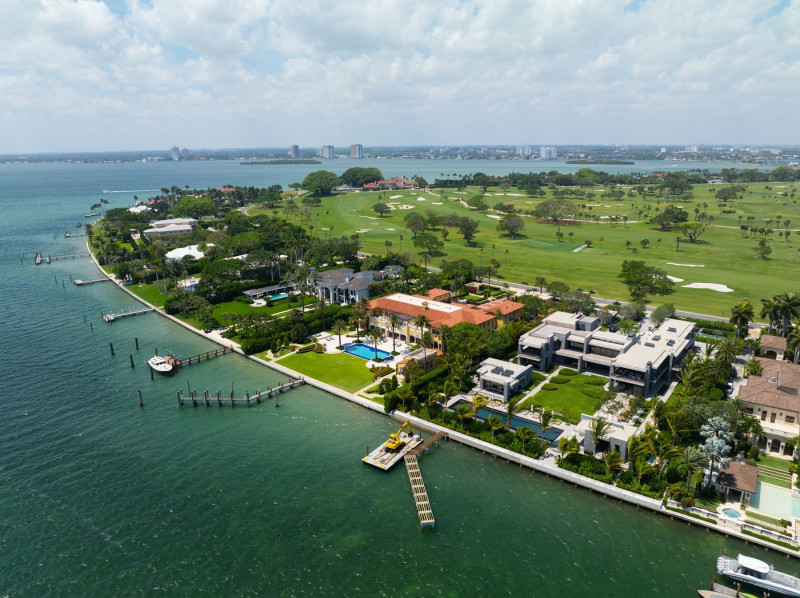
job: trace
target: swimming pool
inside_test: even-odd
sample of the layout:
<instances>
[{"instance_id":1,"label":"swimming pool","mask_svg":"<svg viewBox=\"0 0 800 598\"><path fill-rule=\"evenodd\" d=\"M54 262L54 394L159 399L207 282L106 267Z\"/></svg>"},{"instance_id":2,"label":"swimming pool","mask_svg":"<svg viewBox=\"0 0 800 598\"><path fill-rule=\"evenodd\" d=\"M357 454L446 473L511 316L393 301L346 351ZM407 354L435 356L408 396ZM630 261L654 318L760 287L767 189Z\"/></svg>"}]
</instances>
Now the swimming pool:
<instances>
[{"instance_id":1,"label":"swimming pool","mask_svg":"<svg viewBox=\"0 0 800 598\"><path fill-rule=\"evenodd\" d=\"M275 301L288 297L288 293L280 293L269 297L270 301Z\"/></svg>"},{"instance_id":2,"label":"swimming pool","mask_svg":"<svg viewBox=\"0 0 800 598\"><path fill-rule=\"evenodd\" d=\"M527 427L534 431L537 437L541 438L541 425L537 422L516 416L512 416L510 422L511 428L515 429L519 427ZM479 419L487 420L490 415L495 415L499 416L505 421L507 416L505 413L501 413L497 411L480 408L476 414ZM564 430L554 427L549 427L545 433L544 438L551 443L559 437ZM467 401L459 401L458 404L466 404L471 406L471 403Z\"/></svg>"},{"instance_id":3,"label":"swimming pool","mask_svg":"<svg viewBox=\"0 0 800 598\"><path fill-rule=\"evenodd\" d=\"M353 343L345 346L345 352L367 360L375 359L376 354L375 349L363 344ZM382 350L377 350L377 357L380 359L387 359L391 354Z\"/></svg>"},{"instance_id":4,"label":"swimming pool","mask_svg":"<svg viewBox=\"0 0 800 598\"><path fill-rule=\"evenodd\" d=\"M733 519L737 519L741 517L740 513L734 509L730 508L724 508L723 510L722 508L722 513L729 518Z\"/></svg>"}]
</instances>

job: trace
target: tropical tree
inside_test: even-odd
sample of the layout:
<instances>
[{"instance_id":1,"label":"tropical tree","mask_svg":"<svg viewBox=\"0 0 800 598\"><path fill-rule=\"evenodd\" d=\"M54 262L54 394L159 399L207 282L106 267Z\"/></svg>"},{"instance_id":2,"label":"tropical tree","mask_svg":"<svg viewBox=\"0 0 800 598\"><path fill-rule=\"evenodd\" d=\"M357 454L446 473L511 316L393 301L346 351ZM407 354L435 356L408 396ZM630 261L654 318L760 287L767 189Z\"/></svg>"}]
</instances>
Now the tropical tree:
<instances>
[{"instance_id":1,"label":"tropical tree","mask_svg":"<svg viewBox=\"0 0 800 598\"><path fill-rule=\"evenodd\" d=\"M535 432L527 426L521 426L516 429L516 432L522 443L524 453L525 447L528 442L535 437Z\"/></svg>"},{"instance_id":2,"label":"tropical tree","mask_svg":"<svg viewBox=\"0 0 800 598\"><path fill-rule=\"evenodd\" d=\"M750 322L754 320L754 309L751 303L748 299L743 299L731 308L731 315L729 322L737 328L737 337L743 337L743 330L746 330Z\"/></svg>"},{"instance_id":3,"label":"tropical tree","mask_svg":"<svg viewBox=\"0 0 800 598\"><path fill-rule=\"evenodd\" d=\"M389 327L391 331L392 341L392 348L393 352L396 352L396 337L395 332L400 323L400 319L397 314L391 314L388 319Z\"/></svg>"},{"instance_id":4,"label":"tropical tree","mask_svg":"<svg viewBox=\"0 0 800 598\"><path fill-rule=\"evenodd\" d=\"M444 397L444 403L446 404L449 399L460 392L460 387L451 379L449 379L444 382L442 393Z\"/></svg>"},{"instance_id":5,"label":"tropical tree","mask_svg":"<svg viewBox=\"0 0 800 598\"><path fill-rule=\"evenodd\" d=\"M548 430L552 427L550 424L554 417L554 412L551 410L547 410L543 408L538 413L538 417L541 429L540 434L541 440L544 441L546 432Z\"/></svg>"},{"instance_id":6,"label":"tropical tree","mask_svg":"<svg viewBox=\"0 0 800 598\"><path fill-rule=\"evenodd\" d=\"M570 438L566 438L562 436L559 440L558 447L560 453L562 457L569 455L578 453L580 448L580 443L574 436Z\"/></svg>"},{"instance_id":7,"label":"tropical tree","mask_svg":"<svg viewBox=\"0 0 800 598\"><path fill-rule=\"evenodd\" d=\"M768 330L770 333L773 329L775 321L780 320L780 307L774 296L770 298L761 298L762 307L760 311L760 317L768 319Z\"/></svg>"},{"instance_id":8,"label":"tropical tree","mask_svg":"<svg viewBox=\"0 0 800 598\"><path fill-rule=\"evenodd\" d=\"M609 422L602 417L595 417L592 421L589 427L589 430L592 437L592 441L596 451L598 445L602 438L608 431L611 425Z\"/></svg>"},{"instance_id":9,"label":"tropical tree","mask_svg":"<svg viewBox=\"0 0 800 598\"><path fill-rule=\"evenodd\" d=\"M521 406L520 398L509 398L505 405L507 418L506 419L506 425L510 428L510 420L513 415L518 411Z\"/></svg>"},{"instance_id":10,"label":"tropical tree","mask_svg":"<svg viewBox=\"0 0 800 598\"><path fill-rule=\"evenodd\" d=\"M504 422L503 422L502 418L497 415L490 415L487 420L492 432L492 439L494 439L496 432L506 426Z\"/></svg>"},{"instance_id":11,"label":"tropical tree","mask_svg":"<svg viewBox=\"0 0 800 598\"><path fill-rule=\"evenodd\" d=\"M731 449L729 442L732 442L733 434L729 429L729 424L723 417L716 416L709 419L700 429L700 434L705 438L705 442L701 448L710 465L708 480L708 486L710 486L712 481L715 464L725 468L730 461L729 453Z\"/></svg>"},{"instance_id":12,"label":"tropical tree","mask_svg":"<svg viewBox=\"0 0 800 598\"><path fill-rule=\"evenodd\" d=\"M373 327L366 331L365 336L369 337L373 345L374 351L375 360L379 359L378 358L378 344L386 339L381 328L379 327Z\"/></svg>"},{"instance_id":13,"label":"tropical tree","mask_svg":"<svg viewBox=\"0 0 800 598\"><path fill-rule=\"evenodd\" d=\"M613 450L608 452L604 456L604 460L606 468L607 473L612 473L620 470L622 466L622 460L618 451L617 450Z\"/></svg>"},{"instance_id":14,"label":"tropical tree","mask_svg":"<svg viewBox=\"0 0 800 598\"><path fill-rule=\"evenodd\" d=\"M361 314L354 313L350 316L348 321L350 325L354 326L357 334L357 341L360 341L360 328L362 320Z\"/></svg>"},{"instance_id":15,"label":"tropical tree","mask_svg":"<svg viewBox=\"0 0 800 598\"><path fill-rule=\"evenodd\" d=\"M341 347L342 345L342 341L341 337L342 333L347 331L348 327L347 323L343 320L340 319L335 321L332 327L332 331L338 335L338 339L339 341L338 346Z\"/></svg>"},{"instance_id":16,"label":"tropical tree","mask_svg":"<svg viewBox=\"0 0 800 598\"><path fill-rule=\"evenodd\" d=\"M487 406L489 402L486 396L482 395L477 395L473 397L472 403L472 407L476 414L481 409Z\"/></svg>"},{"instance_id":17,"label":"tropical tree","mask_svg":"<svg viewBox=\"0 0 800 598\"><path fill-rule=\"evenodd\" d=\"M699 446L687 446L681 454L679 458L679 463L687 468L687 490L690 489L691 478L694 471L704 467L707 462L707 458Z\"/></svg>"},{"instance_id":18,"label":"tropical tree","mask_svg":"<svg viewBox=\"0 0 800 598\"><path fill-rule=\"evenodd\" d=\"M546 278L542 276L537 276L535 279L535 286L539 287L540 294L541 292L542 294L544 286L548 283L547 282Z\"/></svg>"},{"instance_id":19,"label":"tropical tree","mask_svg":"<svg viewBox=\"0 0 800 598\"><path fill-rule=\"evenodd\" d=\"M456 410L456 414L460 422L461 429L463 430L464 419L465 420L471 419L474 415L473 409L470 405L461 403Z\"/></svg>"},{"instance_id":20,"label":"tropical tree","mask_svg":"<svg viewBox=\"0 0 800 598\"><path fill-rule=\"evenodd\" d=\"M798 357L800 357L800 328L796 327L787 335L787 349L793 352L793 363L796 364L798 363Z\"/></svg>"}]
</instances>

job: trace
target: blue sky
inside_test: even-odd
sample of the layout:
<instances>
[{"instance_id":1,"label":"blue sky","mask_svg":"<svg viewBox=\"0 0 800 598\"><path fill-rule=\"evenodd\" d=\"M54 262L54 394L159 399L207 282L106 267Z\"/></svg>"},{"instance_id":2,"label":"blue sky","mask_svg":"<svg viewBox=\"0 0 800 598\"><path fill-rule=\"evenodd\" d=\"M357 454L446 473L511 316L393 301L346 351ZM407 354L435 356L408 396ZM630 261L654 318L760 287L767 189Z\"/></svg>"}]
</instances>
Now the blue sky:
<instances>
[{"instance_id":1,"label":"blue sky","mask_svg":"<svg viewBox=\"0 0 800 598\"><path fill-rule=\"evenodd\" d=\"M798 144L796 99L800 94L800 13L796 0L607 0L599 3L576 0L425 0L192 0L3 0L0 11L0 153L158 149L177 145L188 148L347 145L579 144L584 143L671 144Z\"/></svg>"}]
</instances>

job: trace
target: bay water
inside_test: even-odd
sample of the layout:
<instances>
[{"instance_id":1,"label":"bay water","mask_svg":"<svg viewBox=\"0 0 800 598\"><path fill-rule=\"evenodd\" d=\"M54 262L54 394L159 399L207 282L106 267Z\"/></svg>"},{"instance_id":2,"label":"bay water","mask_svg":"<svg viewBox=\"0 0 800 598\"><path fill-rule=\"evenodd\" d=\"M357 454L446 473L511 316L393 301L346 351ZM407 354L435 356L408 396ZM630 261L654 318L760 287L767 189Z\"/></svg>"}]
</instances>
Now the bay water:
<instances>
[{"instance_id":1,"label":"bay water","mask_svg":"<svg viewBox=\"0 0 800 598\"><path fill-rule=\"evenodd\" d=\"M282 395L279 409L269 401L253 407L178 407L178 389L252 393L286 378L239 355L227 355L183 369L174 378L151 377L145 363L156 348L191 355L215 348L209 341L152 313L106 324L100 314L134 308L138 304L111 283L76 287L70 278L97 279L100 274L87 258L64 258L34 267L35 252L55 257L85 252L85 238L63 238L102 196L115 208L152 195L162 187L287 184L322 166L241 167L237 162L184 162L180 163L0 164L0 381L0 596L527 596L690 596L710 582L719 548L782 561L778 555L599 496L452 443L441 443L420 461L437 524L421 532L404 468L386 474L363 465L359 459L399 426L396 422L307 386ZM419 174L431 179L424 161L397 160L399 172L376 160L386 176ZM498 173L496 161L469 161L469 172ZM145 406L139 408L136 392L141 389Z\"/></svg>"}]
</instances>

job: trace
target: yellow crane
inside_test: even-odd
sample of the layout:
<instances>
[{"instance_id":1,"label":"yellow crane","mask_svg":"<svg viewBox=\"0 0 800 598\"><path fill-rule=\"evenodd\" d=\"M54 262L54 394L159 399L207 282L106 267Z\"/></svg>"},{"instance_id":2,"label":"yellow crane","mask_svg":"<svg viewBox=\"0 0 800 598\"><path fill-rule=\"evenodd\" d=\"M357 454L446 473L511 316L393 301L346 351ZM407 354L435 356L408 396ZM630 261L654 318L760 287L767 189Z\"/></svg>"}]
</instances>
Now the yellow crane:
<instances>
[{"instance_id":1,"label":"yellow crane","mask_svg":"<svg viewBox=\"0 0 800 598\"><path fill-rule=\"evenodd\" d=\"M404 429L408 428L408 439L413 435L413 431L408 421L405 421L397 431L396 433L392 433L389 438L385 443L386 450L394 451L398 450L406 444L407 439L402 439L401 434Z\"/></svg>"}]
</instances>

